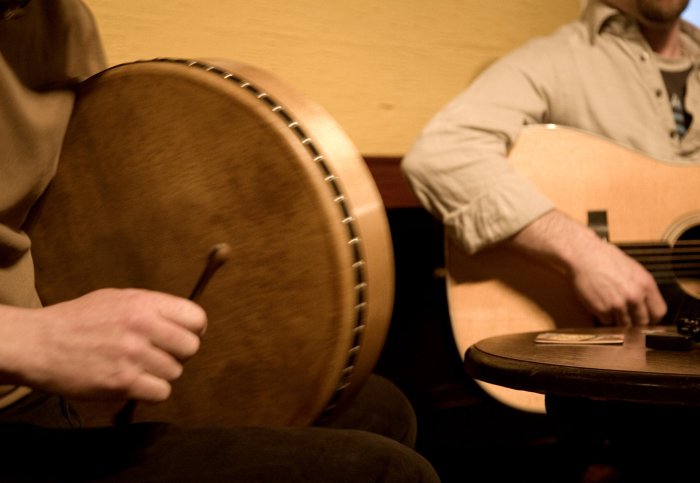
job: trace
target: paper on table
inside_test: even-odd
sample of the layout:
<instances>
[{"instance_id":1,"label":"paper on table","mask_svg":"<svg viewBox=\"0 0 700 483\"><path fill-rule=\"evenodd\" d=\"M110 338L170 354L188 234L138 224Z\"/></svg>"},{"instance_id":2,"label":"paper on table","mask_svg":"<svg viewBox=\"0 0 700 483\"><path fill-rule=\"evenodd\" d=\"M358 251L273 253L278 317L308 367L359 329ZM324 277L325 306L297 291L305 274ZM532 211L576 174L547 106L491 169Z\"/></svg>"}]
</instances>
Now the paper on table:
<instances>
[{"instance_id":1,"label":"paper on table","mask_svg":"<svg viewBox=\"0 0 700 483\"><path fill-rule=\"evenodd\" d=\"M606 334L567 333L559 332L545 332L537 335L535 339L536 343L559 344L622 344L624 341L624 334L620 333Z\"/></svg>"}]
</instances>

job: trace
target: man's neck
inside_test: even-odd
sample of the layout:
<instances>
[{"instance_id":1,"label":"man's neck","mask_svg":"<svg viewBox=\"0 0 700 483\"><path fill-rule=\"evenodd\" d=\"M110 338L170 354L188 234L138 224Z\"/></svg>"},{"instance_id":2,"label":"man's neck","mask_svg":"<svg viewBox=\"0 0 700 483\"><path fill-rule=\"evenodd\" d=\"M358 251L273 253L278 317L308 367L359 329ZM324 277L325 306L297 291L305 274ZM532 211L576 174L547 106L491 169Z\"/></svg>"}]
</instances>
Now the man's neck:
<instances>
[{"instance_id":1,"label":"man's neck","mask_svg":"<svg viewBox=\"0 0 700 483\"><path fill-rule=\"evenodd\" d=\"M680 19L671 25L662 27L656 26L652 26L640 25L640 29L653 51L663 57L672 58L680 58L683 54L682 44L681 40Z\"/></svg>"}]
</instances>

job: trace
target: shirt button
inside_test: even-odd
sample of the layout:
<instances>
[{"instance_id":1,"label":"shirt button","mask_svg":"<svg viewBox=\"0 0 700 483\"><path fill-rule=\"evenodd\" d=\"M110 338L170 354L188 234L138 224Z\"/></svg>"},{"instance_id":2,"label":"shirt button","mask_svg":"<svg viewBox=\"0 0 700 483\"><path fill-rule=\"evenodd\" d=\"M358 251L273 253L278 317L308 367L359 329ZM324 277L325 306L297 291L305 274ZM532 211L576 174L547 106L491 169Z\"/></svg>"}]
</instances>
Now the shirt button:
<instances>
[{"instance_id":1,"label":"shirt button","mask_svg":"<svg viewBox=\"0 0 700 483\"><path fill-rule=\"evenodd\" d=\"M657 89L655 92L656 97L661 97L663 93L661 89Z\"/></svg>"},{"instance_id":2,"label":"shirt button","mask_svg":"<svg viewBox=\"0 0 700 483\"><path fill-rule=\"evenodd\" d=\"M642 62L646 62L649 58L649 54L646 52L642 52L640 55L640 59Z\"/></svg>"},{"instance_id":3,"label":"shirt button","mask_svg":"<svg viewBox=\"0 0 700 483\"><path fill-rule=\"evenodd\" d=\"M670 136L672 139L676 139L678 136L678 132L676 131L670 131Z\"/></svg>"}]
</instances>

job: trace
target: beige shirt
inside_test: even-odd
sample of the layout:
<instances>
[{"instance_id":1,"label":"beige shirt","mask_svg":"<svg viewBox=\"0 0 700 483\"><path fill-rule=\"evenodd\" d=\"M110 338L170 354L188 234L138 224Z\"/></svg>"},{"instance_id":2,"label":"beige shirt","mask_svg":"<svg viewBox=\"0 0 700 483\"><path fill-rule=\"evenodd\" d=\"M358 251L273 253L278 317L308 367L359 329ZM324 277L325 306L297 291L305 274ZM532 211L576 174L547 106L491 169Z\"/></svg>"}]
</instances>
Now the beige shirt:
<instances>
[{"instance_id":1,"label":"beige shirt","mask_svg":"<svg viewBox=\"0 0 700 483\"><path fill-rule=\"evenodd\" d=\"M687 162L700 161L700 71L700 32L687 22L682 25L683 47L693 66L687 85L686 108L696 119L682 140L677 135L671 108L656 57L633 20L597 0L592 0L578 21L565 25L549 36L532 40L492 65L430 121L402 162L402 167L417 196L429 210L443 221L448 231L471 253L511 236L554 206L530 181L512 170L506 157L523 125L549 123L569 126L597 133L656 158Z\"/></svg>"},{"instance_id":2,"label":"beige shirt","mask_svg":"<svg viewBox=\"0 0 700 483\"><path fill-rule=\"evenodd\" d=\"M77 82L105 67L105 57L92 15L80 0L31 0L22 17L0 22L0 304L33 307L39 306L40 302L35 289L29 239L21 229L30 207L41 194L55 172L62 141L73 105L74 96L71 89ZM0 408L25 393L27 389L15 390L7 386L0 386Z\"/></svg>"}]
</instances>

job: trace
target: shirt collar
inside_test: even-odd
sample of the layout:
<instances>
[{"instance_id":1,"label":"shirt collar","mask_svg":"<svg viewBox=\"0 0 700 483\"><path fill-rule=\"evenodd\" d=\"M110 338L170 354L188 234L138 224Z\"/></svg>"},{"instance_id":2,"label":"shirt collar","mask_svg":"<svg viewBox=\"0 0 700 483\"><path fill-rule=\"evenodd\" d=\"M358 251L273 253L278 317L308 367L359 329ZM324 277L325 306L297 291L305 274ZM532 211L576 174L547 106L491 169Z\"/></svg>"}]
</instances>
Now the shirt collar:
<instances>
[{"instance_id":1,"label":"shirt collar","mask_svg":"<svg viewBox=\"0 0 700 483\"><path fill-rule=\"evenodd\" d=\"M631 19L615 8L599 0L589 0L587 5L581 16L581 20L587 27L590 43L594 44L598 35L600 35L606 28L620 29L620 33L625 30L631 27L634 23Z\"/></svg>"},{"instance_id":2,"label":"shirt collar","mask_svg":"<svg viewBox=\"0 0 700 483\"><path fill-rule=\"evenodd\" d=\"M686 51L691 57L691 59L696 59L700 58L700 30L692 24L686 21L682 21L681 28L681 32L690 38L691 42L685 42L684 47Z\"/></svg>"},{"instance_id":3,"label":"shirt collar","mask_svg":"<svg viewBox=\"0 0 700 483\"><path fill-rule=\"evenodd\" d=\"M604 31L609 29L618 35L640 35L638 26L635 21L621 12L617 9L605 3L601 0L589 0L587 5L581 16L581 20L587 27L590 43L594 44L598 36ZM690 38L691 42L686 43L685 47L692 58L697 58L700 53L700 30L691 23L682 20L681 27L681 32L685 35Z\"/></svg>"}]
</instances>

